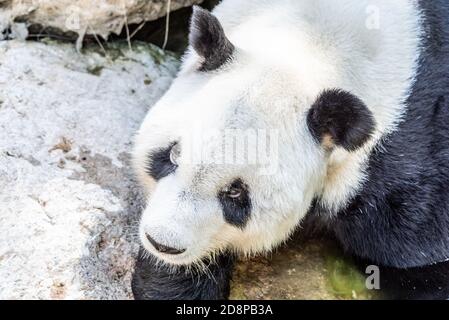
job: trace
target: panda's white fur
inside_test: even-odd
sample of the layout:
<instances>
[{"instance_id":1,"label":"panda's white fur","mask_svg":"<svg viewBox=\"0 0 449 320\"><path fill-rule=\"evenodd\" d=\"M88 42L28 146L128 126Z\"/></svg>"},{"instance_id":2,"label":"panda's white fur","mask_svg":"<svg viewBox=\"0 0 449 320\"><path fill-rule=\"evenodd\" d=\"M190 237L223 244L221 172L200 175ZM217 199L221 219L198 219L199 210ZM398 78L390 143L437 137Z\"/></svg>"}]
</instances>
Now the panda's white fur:
<instances>
[{"instance_id":1,"label":"panda's white fur","mask_svg":"<svg viewBox=\"0 0 449 320\"><path fill-rule=\"evenodd\" d=\"M270 250L288 237L308 211L314 198L318 197L331 213L341 208L357 190L364 178L364 169L372 147L381 145L381 139L387 134L394 131L404 112L404 102L414 81L421 38L420 17L415 1L409 0L275 0L225 0L212 12L221 23L229 40L236 47L231 62L218 71L197 72L202 58L191 48L186 54L178 77L164 97L149 111L135 140L134 167L148 194L148 204L142 216L140 227L142 244L151 253L169 264L190 264L219 251L230 248L247 254ZM375 134L364 147L353 152L337 147L330 152L315 142L306 125L307 112L320 93L327 88L339 88L349 91L362 99L373 114L376 122ZM191 162L186 146L197 144L198 136L202 137L201 147L209 151L222 150L223 141L207 134L214 131L224 132L226 128L275 130L279 142L277 151L278 166L275 174L261 175L258 165L195 164ZM225 222L216 194L236 177L242 178L249 187L252 204L250 219L245 228L238 228ZM176 172L157 182L147 174L148 154L175 141L182 141L183 147ZM144 233L150 233L158 242L171 247L188 249L180 255L168 255L156 251L146 238Z\"/></svg>"}]
</instances>

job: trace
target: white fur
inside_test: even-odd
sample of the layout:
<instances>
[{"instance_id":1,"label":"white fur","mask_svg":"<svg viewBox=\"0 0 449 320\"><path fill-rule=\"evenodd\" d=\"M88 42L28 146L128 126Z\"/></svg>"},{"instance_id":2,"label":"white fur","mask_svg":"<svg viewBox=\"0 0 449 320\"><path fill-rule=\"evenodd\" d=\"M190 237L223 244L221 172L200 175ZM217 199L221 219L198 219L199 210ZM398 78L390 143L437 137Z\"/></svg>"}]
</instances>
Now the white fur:
<instances>
[{"instance_id":1,"label":"white fur","mask_svg":"<svg viewBox=\"0 0 449 320\"><path fill-rule=\"evenodd\" d=\"M142 236L142 241L148 250L165 261L176 264L188 264L220 250L231 248L246 253L251 253L269 250L287 238L307 212L314 197L320 196L324 205L335 211L342 207L357 190L364 178L364 171L369 154L374 146L388 133L394 131L404 111L404 103L414 79L419 52L420 16L414 0L301 0L249 0L245 1L225 0L213 11L222 23L228 37L236 48L233 62L218 72L201 73L196 71L200 59L192 50L186 54L181 72L169 91L148 114L136 139L134 161L138 175L149 193L148 207L142 215L141 232L149 232L162 244L188 249L183 255L173 256L158 254ZM322 90L331 88L345 89L359 96L373 113L377 122L375 137L363 148L353 154L338 148L329 155L314 142L307 128L305 118L311 105ZM192 164L187 155L187 146L196 143L193 132L200 132L202 148L210 152L220 150L224 144L221 140L208 136L208 132L228 129L270 129L276 131L279 139L278 159L280 164L274 175L260 175L258 166L246 165ZM250 187L252 206L251 220L243 230L228 225L224 220L216 194L236 177L241 177ZM144 170L148 152L166 146L173 141L181 141L183 150L176 173L155 184ZM379 29L372 30L366 27L367 11L372 5L379 10Z\"/></svg>"}]
</instances>

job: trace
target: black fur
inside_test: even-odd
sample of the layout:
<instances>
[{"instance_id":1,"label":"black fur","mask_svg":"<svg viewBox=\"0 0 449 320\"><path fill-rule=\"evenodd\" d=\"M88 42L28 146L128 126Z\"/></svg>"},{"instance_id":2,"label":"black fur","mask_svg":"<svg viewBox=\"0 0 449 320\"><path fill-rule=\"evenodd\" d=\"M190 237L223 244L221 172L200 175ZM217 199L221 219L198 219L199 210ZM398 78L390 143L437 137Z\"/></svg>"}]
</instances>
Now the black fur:
<instances>
[{"instance_id":1,"label":"black fur","mask_svg":"<svg viewBox=\"0 0 449 320\"><path fill-rule=\"evenodd\" d=\"M326 135L330 138L333 144L340 146L350 151L360 148L369 138L373 132L375 127L375 123L373 115L363 102L356 96L348 92L338 89L330 89L321 93L309 111L307 119L308 128L316 140L321 144Z\"/></svg>"},{"instance_id":2,"label":"black fur","mask_svg":"<svg viewBox=\"0 0 449 320\"><path fill-rule=\"evenodd\" d=\"M425 266L449 259L449 91L449 5L444 0L430 1L423 1L419 2L424 14L426 34L420 59L418 77L411 94L407 101L408 108L405 118L396 131L384 140L371 156L364 186L350 204L328 223L346 250L354 255L368 259L377 264L401 268Z\"/></svg>"},{"instance_id":3,"label":"black fur","mask_svg":"<svg viewBox=\"0 0 449 320\"><path fill-rule=\"evenodd\" d=\"M230 224L240 228L244 228L246 224L250 217L251 207L251 203L249 191L247 185L245 185L241 179L238 179L233 182L227 190L221 191L220 191L218 195L218 199L222 207L224 217L226 221ZM229 188L236 188L241 190L241 196L238 198L230 198L227 191Z\"/></svg>"},{"instance_id":4,"label":"black fur","mask_svg":"<svg viewBox=\"0 0 449 320\"><path fill-rule=\"evenodd\" d=\"M221 25L217 18L208 11L197 6L194 6L194 10L192 18L191 27L189 38L190 43L194 49L204 60L200 68L200 71L212 71L218 69L231 59L234 51L234 46L227 38Z\"/></svg>"},{"instance_id":5,"label":"black fur","mask_svg":"<svg viewBox=\"0 0 449 320\"><path fill-rule=\"evenodd\" d=\"M151 177L157 181L171 174L176 171L177 166L171 162L170 157L170 153L173 147L177 143L171 143L168 147L159 149L151 152L148 156L148 163L146 171Z\"/></svg>"},{"instance_id":6,"label":"black fur","mask_svg":"<svg viewBox=\"0 0 449 320\"><path fill-rule=\"evenodd\" d=\"M143 258L143 251L141 251L135 267L135 271L132 282L132 288L135 300L167 300L171 299L194 300L221 300L229 298L230 288L230 282L235 259L233 255L222 255L216 259L216 263L211 263L208 268L207 272L200 272L193 270L189 271L181 267L175 272L170 272L166 267L162 266L157 267L152 259L147 259Z\"/></svg>"},{"instance_id":7,"label":"black fur","mask_svg":"<svg viewBox=\"0 0 449 320\"><path fill-rule=\"evenodd\" d=\"M405 269L381 266L379 267L380 283L380 298L399 300L421 300L448 299L449 295L449 262L443 262L434 265ZM359 261L358 264L360 266L362 273L366 271L366 267L372 263Z\"/></svg>"}]
</instances>

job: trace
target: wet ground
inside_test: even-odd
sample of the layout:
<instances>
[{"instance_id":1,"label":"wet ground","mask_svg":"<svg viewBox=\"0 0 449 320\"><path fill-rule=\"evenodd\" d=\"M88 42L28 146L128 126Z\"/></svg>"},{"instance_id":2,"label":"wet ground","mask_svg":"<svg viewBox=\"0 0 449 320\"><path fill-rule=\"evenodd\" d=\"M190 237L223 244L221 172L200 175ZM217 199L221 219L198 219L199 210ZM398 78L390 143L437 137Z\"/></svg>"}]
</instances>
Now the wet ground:
<instances>
[{"instance_id":1,"label":"wet ground","mask_svg":"<svg viewBox=\"0 0 449 320\"><path fill-rule=\"evenodd\" d=\"M325 238L315 238L304 240L293 240L269 256L255 258L240 262L235 271L231 294L231 299L303 299L307 300L324 299L372 299L376 297L375 292L367 290L365 284L365 275L358 270L352 260L344 255L333 240Z\"/></svg>"}]
</instances>

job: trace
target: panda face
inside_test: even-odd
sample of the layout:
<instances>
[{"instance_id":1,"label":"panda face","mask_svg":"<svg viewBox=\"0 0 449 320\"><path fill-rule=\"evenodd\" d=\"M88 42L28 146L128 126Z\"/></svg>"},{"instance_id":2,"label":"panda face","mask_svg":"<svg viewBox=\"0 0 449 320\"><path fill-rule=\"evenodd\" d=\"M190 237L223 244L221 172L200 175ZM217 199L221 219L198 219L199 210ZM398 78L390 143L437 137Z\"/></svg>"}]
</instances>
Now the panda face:
<instances>
[{"instance_id":1,"label":"panda face","mask_svg":"<svg viewBox=\"0 0 449 320\"><path fill-rule=\"evenodd\" d=\"M233 72L241 74L241 68L235 70L231 68L219 74L199 74L195 71L179 76L167 94L149 113L137 137L135 145L135 168L149 195L147 206L141 218L140 229L141 240L145 248L160 259L173 264L188 264L225 249L234 249L240 252L251 253L267 250L286 239L307 211L324 169L324 153L311 135L306 124L305 113L301 114L302 119L297 119L295 108L299 102L294 95L284 98L277 107L280 113L274 116L270 105L265 105L265 95L273 89L267 77L254 76L236 80Z\"/></svg>"},{"instance_id":2,"label":"panda face","mask_svg":"<svg viewBox=\"0 0 449 320\"><path fill-rule=\"evenodd\" d=\"M233 46L226 37L217 19L205 10L195 9L191 34L192 51L186 55L182 70L165 96L150 110L135 140L134 165L138 176L148 194L147 205L142 215L139 230L141 242L148 252L165 262L176 265L188 265L225 250L233 250L246 254L268 251L288 237L306 214L313 200L322 190L327 172L327 161L332 150L339 149L351 152L361 147L370 137L374 129L373 117L360 99L342 90L325 90L310 78L306 81L287 68L256 57ZM342 113L351 116L350 124Z\"/></svg>"}]
</instances>

